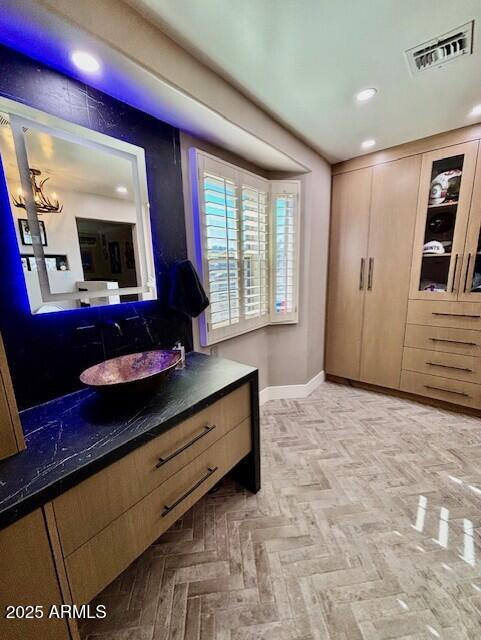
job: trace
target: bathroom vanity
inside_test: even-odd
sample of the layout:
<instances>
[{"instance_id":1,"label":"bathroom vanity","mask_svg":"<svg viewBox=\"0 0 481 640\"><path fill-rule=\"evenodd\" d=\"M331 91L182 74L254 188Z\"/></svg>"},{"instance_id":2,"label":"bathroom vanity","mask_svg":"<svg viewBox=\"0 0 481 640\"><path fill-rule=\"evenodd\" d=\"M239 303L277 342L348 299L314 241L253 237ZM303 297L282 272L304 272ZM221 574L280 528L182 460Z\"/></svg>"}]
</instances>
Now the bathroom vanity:
<instances>
[{"instance_id":1,"label":"bathroom vanity","mask_svg":"<svg viewBox=\"0 0 481 640\"><path fill-rule=\"evenodd\" d=\"M0 593L2 612L0 635L5 640L48 638L53 640L79 637L75 620L48 619L49 609L52 604L86 604L108 585L184 513L230 471L243 486L254 493L260 489L258 374L256 369L231 361L193 353L188 355L186 368L177 371L153 393L117 403L112 399L103 399L90 391L81 391L23 412L21 417L28 446L22 453L0 463L0 562L2 574ZM34 619L4 619L6 605L40 606Z\"/></svg>"}]
</instances>

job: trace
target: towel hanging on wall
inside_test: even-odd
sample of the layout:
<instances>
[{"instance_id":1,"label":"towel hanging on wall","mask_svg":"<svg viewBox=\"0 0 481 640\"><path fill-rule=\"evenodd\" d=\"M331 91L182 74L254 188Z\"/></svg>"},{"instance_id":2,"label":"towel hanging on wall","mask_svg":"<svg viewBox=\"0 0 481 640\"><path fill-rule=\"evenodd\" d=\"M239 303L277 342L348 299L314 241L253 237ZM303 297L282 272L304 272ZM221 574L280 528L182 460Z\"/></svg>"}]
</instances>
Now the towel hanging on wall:
<instances>
[{"instance_id":1,"label":"towel hanging on wall","mask_svg":"<svg viewBox=\"0 0 481 640\"><path fill-rule=\"evenodd\" d=\"M191 261L187 260L183 260L175 263L169 268L169 282L168 303L171 308L192 317L196 317L210 305L209 301L198 275Z\"/></svg>"}]
</instances>

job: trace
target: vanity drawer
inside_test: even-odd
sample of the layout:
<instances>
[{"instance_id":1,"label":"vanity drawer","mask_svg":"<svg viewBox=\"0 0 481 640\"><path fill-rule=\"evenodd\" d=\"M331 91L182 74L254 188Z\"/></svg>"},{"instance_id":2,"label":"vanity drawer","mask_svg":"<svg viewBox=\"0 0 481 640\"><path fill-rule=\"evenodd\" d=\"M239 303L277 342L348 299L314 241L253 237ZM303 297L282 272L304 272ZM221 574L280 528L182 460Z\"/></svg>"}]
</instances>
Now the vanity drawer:
<instances>
[{"instance_id":1,"label":"vanity drawer","mask_svg":"<svg viewBox=\"0 0 481 640\"><path fill-rule=\"evenodd\" d=\"M250 415L250 386L246 384L185 421L173 427L147 444L139 448L55 499L53 503L63 554L67 556L180 469L190 462L211 445Z\"/></svg>"},{"instance_id":2,"label":"vanity drawer","mask_svg":"<svg viewBox=\"0 0 481 640\"><path fill-rule=\"evenodd\" d=\"M134 560L234 466L250 452L252 447L250 419L247 419L220 439L186 466L170 477L159 487L75 551L65 559L66 567L74 603L87 603L123 571Z\"/></svg>"},{"instance_id":3,"label":"vanity drawer","mask_svg":"<svg viewBox=\"0 0 481 640\"><path fill-rule=\"evenodd\" d=\"M404 347L402 368L405 370L415 371L428 374L470 382L477 384L481 383L481 359L471 356Z\"/></svg>"},{"instance_id":4,"label":"vanity drawer","mask_svg":"<svg viewBox=\"0 0 481 640\"><path fill-rule=\"evenodd\" d=\"M407 324L406 328L405 341L404 343L406 347L413 347L423 349L481 357L481 331L443 327Z\"/></svg>"},{"instance_id":5,"label":"vanity drawer","mask_svg":"<svg viewBox=\"0 0 481 640\"><path fill-rule=\"evenodd\" d=\"M481 329L481 303L440 301L410 300L408 306L407 323L412 324L435 326L450 327L462 329Z\"/></svg>"},{"instance_id":6,"label":"vanity drawer","mask_svg":"<svg viewBox=\"0 0 481 640\"><path fill-rule=\"evenodd\" d=\"M429 375L411 371L403 370L401 374L401 384L400 388L402 391L437 399L452 403L475 408L481 408L481 385L471 383L463 381L454 380L443 377Z\"/></svg>"}]
</instances>

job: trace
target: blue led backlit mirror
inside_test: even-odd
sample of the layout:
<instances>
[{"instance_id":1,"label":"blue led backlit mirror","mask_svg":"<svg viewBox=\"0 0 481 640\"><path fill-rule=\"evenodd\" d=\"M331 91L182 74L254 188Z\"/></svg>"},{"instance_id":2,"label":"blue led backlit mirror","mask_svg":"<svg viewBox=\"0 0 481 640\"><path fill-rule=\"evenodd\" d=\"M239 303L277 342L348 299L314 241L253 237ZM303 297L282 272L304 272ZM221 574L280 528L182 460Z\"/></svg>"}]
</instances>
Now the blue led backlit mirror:
<instances>
[{"instance_id":1,"label":"blue led backlit mirror","mask_svg":"<svg viewBox=\"0 0 481 640\"><path fill-rule=\"evenodd\" d=\"M154 299L156 294L144 151L140 148L54 117L6 99L0 99L0 153L7 183L16 236L32 313L36 314Z\"/></svg>"}]
</instances>

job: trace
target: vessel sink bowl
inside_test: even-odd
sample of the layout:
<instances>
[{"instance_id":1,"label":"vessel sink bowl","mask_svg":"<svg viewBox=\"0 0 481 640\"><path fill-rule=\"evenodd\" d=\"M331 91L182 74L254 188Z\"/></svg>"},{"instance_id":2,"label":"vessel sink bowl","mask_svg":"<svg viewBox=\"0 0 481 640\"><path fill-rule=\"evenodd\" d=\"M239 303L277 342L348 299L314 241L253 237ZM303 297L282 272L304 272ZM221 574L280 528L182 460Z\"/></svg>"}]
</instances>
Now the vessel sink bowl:
<instances>
[{"instance_id":1,"label":"vessel sink bowl","mask_svg":"<svg viewBox=\"0 0 481 640\"><path fill-rule=\"evenodd\" d=\"M166 350L152 350L118 357L104 361L85 370L80 376L81 382L94 389L100 391L127 390L141 389L152 384L157 384L171 373L180 362L181 356L178 351Z\"/></svg>"}]
</instances>

